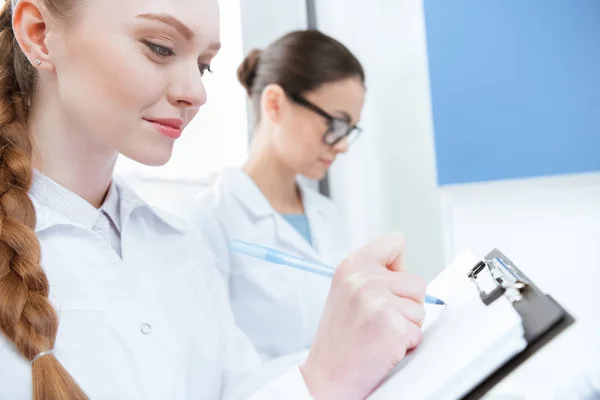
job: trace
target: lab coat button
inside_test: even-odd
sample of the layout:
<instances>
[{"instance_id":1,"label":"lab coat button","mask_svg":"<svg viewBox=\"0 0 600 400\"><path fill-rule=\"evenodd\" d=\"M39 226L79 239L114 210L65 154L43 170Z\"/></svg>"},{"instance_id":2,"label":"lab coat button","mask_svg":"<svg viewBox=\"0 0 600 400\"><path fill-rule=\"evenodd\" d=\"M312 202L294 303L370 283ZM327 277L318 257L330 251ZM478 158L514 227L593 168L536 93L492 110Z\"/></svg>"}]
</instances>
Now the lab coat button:
<instances>
[{"instance_id":1,"label":"lab coat button","mask_svg":"<svg viewBox=\"0 0 600 400\"><path fill-rule=\"evenodd\" d=\"M146 323L145 323L141 325L141 329L140 329L142 334L147 335L151 333L152 328L151 328L150 324Z\"/></svg>"}]
</instances>

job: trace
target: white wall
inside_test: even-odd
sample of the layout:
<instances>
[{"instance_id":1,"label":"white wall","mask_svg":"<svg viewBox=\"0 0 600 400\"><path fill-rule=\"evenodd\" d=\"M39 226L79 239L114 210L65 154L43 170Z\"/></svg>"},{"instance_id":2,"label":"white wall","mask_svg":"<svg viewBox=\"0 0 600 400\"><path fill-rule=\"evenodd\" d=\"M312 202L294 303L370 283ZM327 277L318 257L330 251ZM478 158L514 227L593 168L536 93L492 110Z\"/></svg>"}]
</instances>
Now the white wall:
<instances>
[{"instance_id":1,"label":"white wall","mask_svg":"<svg viewBox=\"0 0 600 400\"><path fill-rule=\"evenodd\" d=\"M407 265L427 278L433 277L444 265L441 229L441 208L436 179L423 9L421 0L376 0L368 2L356 0L317 0L317 17L319 29L342 41L358 56L366 69L368 90L362 125L365 132L348 154L337 162L331 173L331 195L351 225L352 240L355 245L363 243L377 235L393 230L400 230L407 238Z\"/></svg>"},{"instance_id":2,"label":"white wall","mask_svg":"<svg viewBox=\"0 0 600 400\"><path fill-rule=\"evenodd\" d=\"M258 0L246 1L240 0L241 8L243 36L243 45L245 53L255 48L263 48L280 36L290 31L300 29L305 29L307 25L306 16L306 5L305 0Z\"/></svg>"},{"instance_id":3,"label":"white wall","mask_svg":"<svg viewBox=\"0 0 600 400\"><path fill-rule=\"evenodd\" d=\"M573 314L578 322L519 370L498 388L497 392L514 394L521 393L525 387L531 390L547 387L569 374L569 364L578 365L598 355L600 348L600 313L594 300L600 279L600 174L578 175L452 186L442 189L444 205L444 224L446 228L448 259L464 248L471 248L482 258L494 247L498 247L544 291L550 294Z\"/></svg>"}]
</instances>

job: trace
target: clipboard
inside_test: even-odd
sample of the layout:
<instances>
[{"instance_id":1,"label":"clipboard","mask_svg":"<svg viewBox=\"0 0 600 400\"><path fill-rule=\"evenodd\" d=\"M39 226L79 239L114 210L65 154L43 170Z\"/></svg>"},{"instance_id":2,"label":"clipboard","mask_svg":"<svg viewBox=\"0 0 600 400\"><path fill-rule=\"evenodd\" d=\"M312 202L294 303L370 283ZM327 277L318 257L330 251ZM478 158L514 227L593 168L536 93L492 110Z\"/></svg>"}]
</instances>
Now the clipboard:
<instances>
[{"instance_id":1,"label":"clipboard","mask_svg":"<svg viewBox=\"0 0 600 400\"><path fill-rule=\"evenodd\" d=\"M549 295L544 293L507 257L499 249L494 249L485 257L483 261L474 266L468 276L473 281L480 292L480 298L485 305L490 304L502 295L508 296L513 302L513 306L522 319L524 331L524 337L527 342L527 346L524 350L498 369L462 399L467 400L478 400L491 390L494 386L507 377L535 353L546 345L567 328L575 322L574 318ZM486 274L496 286L490 291L483 288L479 280Z\"/></svg>"},{"instance_id":2,"label":"clipboard","mask_svg":"<svg viewBox=\"0 0 600 400\"><path fill-rule=\"evenodd\" d=\"M516 265L497 248L480 260L471 253L462 254L429 285L428 292L448 302L448 308L440 310L439 318L425 328L423 343L413 352L405 357L369 398L374 400L405 398L413 400L432 400L479 399L574 322L573 317L551 297L542 292Z\"/></svg>"}]
</instances>

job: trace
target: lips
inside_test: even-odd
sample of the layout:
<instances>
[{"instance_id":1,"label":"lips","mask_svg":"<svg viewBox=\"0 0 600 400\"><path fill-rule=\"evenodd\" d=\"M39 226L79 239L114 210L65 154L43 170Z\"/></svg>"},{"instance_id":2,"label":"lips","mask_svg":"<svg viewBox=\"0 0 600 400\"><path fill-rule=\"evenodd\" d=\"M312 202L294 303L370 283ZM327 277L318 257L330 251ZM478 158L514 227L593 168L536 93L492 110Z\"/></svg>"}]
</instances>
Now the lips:
<instances>
[{"instance_id":1,"label":"lips","mask_svg":"<svg viewBox=\"0 0 600 400\"><path fill-rule=\"evenodd\" d=\"M333 164L333 160L320 159L318 160L327 166L331 166Z\"/></svg>"},{"instance_id":2,"label":"lips","mask_svg":"<svg viewBox=\"0 0 600 400\"><path fill-rule=\"evenodd\" d=\"M184 124L183 120L176 118L164 118L160 119L144 119L148 122L154 126L154 128L164 135L173 139L178 139L181 135Z\"/></svg>"}]
</instances>

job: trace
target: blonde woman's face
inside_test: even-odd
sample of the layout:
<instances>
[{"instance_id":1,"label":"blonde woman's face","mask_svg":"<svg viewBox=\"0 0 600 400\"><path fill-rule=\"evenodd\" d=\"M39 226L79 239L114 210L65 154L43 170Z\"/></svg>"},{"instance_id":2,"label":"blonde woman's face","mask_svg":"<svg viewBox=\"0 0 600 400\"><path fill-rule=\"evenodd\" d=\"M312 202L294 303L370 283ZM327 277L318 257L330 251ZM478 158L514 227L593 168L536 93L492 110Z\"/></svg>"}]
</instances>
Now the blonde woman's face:
<instances>
[{"instance_id":1,"label":"blonde woman's face","mask_svg":"<svg viewBox=\"0 0 600 400\"><path fill-rule=\"evenodd\" d=\"M46 44L55 67L57 93L55 97L65 118L73 128L103 145L139 162L149 165L163 165L171 156L173 144L207 99L202 77L219 49L219 13L217 0L85 0L77 11L75 25L62 34L48 35Z\"/></svg>"}]
</instances>

